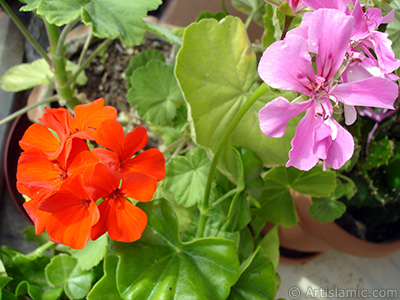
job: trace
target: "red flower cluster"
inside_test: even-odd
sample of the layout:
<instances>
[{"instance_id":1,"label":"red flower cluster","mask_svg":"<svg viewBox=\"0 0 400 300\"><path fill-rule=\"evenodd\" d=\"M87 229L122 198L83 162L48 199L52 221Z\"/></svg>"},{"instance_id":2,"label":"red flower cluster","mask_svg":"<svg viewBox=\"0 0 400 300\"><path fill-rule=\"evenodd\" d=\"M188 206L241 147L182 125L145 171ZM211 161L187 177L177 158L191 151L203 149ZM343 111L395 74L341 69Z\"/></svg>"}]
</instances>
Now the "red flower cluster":
<instances>
[{"instance_id":1,"label":"red flower cluster","mask_svg":"<svg viewBox=\"0 0 400 300\"><path fill-rule=\"evenodd\" d=\"M52 241L70 246L75 249L82 249L90 238L95 240L107 232L112 239L123 242L131 242L139 239L147 223L147 215L130 201L145 202L151 200L156 189L157 184L165 175L165 159L158 149L149 149L136 154L146 146L148 138L145 128L139 127L124 136L123 127L116 121L117 113L114 107L104 105L104 100L101 98L91 103L75 106L74 117L65 108L47 109L38 123L30 125L19 144L24 151L19 158L17 173L17 189L31 199L23 205L35 225L37 235L46 229ZM94 141L103 148L90 149L87 141Z\"/></svg>"}]
</instances>

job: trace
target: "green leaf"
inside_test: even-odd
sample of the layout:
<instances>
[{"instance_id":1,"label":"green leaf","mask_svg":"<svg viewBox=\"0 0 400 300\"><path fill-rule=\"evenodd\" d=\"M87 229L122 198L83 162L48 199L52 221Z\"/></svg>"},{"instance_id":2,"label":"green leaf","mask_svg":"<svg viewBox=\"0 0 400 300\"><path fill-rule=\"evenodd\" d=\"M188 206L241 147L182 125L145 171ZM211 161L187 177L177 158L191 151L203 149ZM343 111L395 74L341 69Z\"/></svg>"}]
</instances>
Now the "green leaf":
<instances>
[{"instance_id":1,"label":"green leaf","mask_svg":"<svg viewBox=\"0 0 400 300\"><path fill-rule=\"evenodd\" d=\"M132 86L130 82L130 76L131 78L133 72L140 67L145 67L147 63L151 60L158 60L164 62L165 62L165 57L163 53L155 49L148 49L132 57L129 62L129 66L125 69L125 75L127 79L127 89L129 90Z\"/></svg>"},{"instance_id":2,"label":"green leaf","mask_svg":"<svg viewBox=\"0 0 400 300\"><path fill-rule=\"evenodd\" d=\"M46 61L43 59L39 59L30 63L24 63L13 67L8 70L4 75L0 77L1 88L6 91L17 92L29 89L42 84L51 84L53 81L53 73Z\"/></svg>"},{"instance_id":3,"label":"green leaf","mask_svg":"<svg viewBox=\"0 0 400 300\"><path fill-rule=\"evenodd\" d=\"M164 38L170 43L178 46L182 46L182 38L176 34L171 30L165 26L163 26L156 24L152 22L144 21L147 27L147 30Z\"/></svg>"},{"instance_id":4,"label":"green leaf","mask_svg":"<svg viewBox=\"0 0 400 300\"><path fill-rule=\"evenodd\" d=\"M152 60L144 67L139 68L134 71L130 80L131 84L131 88L128 92L128 100L131 105L138 113L141 118L156 125L162 125L174 119L176 112L175 102L183 102L182 94L177 84L174 74L174 67L158 60Z\"/></svg>"},{"instance_id":5,"label":"green leaf","mask_svg":"<svg viewBox=\"0 0 400 300\"><path fill-rule=\"evenodd\" d=\"M48 242L49 241L49 237L47 233L45 231L39 235L38 236L35 232L35 228L34 226L30 226L28 227L22 231L24 234L25 241L31 242L35 242L36 243L38 247Z\"/></svg>"},{"instance_id":6,"label":"green leaf","mask_svg":"<svg viewBox=\"0 0 400 300\"><path fill-rule=\"evenodd\" d=\"M114 300L122 300L117 288L116 281L116 273L118 261L118 257L109 255L105 257L104 270L104 276L95 284L93 288L88 295L88 300L107 300L111 299Z\"/></svg>"},{"instance_id":7,"label":"green leaf","mask_svg":"<svg viewBox=\"0 0 400 300\"><path fill-rule=\"evenodd\" d=\"M274 299L277 289L276 275L274 266L268 258L263 255L262 248L259 247L250 258L249 258L241 265L242 273L237 283L232 288L231 293L227 299L230 300L257 300Z\"/></svg>"},{"instance_id":8,"label":"green leaf","mask_svg":"<svg viewBox=\"0 0 400 300\"><path fill-rule=\"evenodd\" d=\"M146 31L147 27L142 18L147 16L148 11L155 10L163 2L160 0L82 0L70 1L48 0L41 0L37 10L38 14L44 17L49 23L61 26L66 24L80 17L86 25L92 25L94 35L103 38L108 38L112 39L119 38L129 46L140 44Z\"/></svg>"},{"instance_id":9,"label":"green leaf","mask_svg":"<svg viewBox=\"0 0 400 300\"><path fill-rule=\"evenodd\" d=\"M318 220L322 223L331 222L338 218L342 216L342 215L346 210L346 205L341 202L336 200L329 197L323 197L319 198L313 198L312 204L309 208L310 213L311 213L314 220Z\"/></svg>"},{"instance_id":10,"label":"green leaf","mask_svg":"<svg viewBox=\"0 0 400 300\"><path fill-rule=\"evenodd\" d=\"M61 254L53 258L45 270L48 281L54 285L63 285L66 295L71 299L79 299L83 298L87 295L91 288L91 284L93 279L93 274L88 271L82 271L78 264L77 259L65 254Z\"/></svg>"},{"instance_id":11,"label":"green leaf","mask_svg":"<svg viewBox=\"0 0 400 300\"><path fill-rule=\"evenodd\" d=\"M77 259L78 266L83 270L89 270L94 267L97 266L104 257L106 255L108 243L107 235L103 235L95 241L89 240L86 246L81 250L76 250L72 249L69 251L72 256Z\"/></svg>"},{"instance_id":12,"label":"green leaf","mask_svg":"<svg viewBox=\"0 0 400 300\"><path fill-rule=\"evenodd\" d=\"M7 269L8 273L11 274L14 280L9 283L9 286L16 296L20 296L28 294L31 299L36 300L46 299L47 300L54 300L59 299L63 289L54 286L47 281L44 270L50 259L45 256L31 259L20 253L14 253L10 265Z\"/></svg>"},{"instance_id":13,"label":"green leaf","mask_svg":"<svg viewBox=\"0 0 400 300\"><path fill-rule=\"evenodd\" d=\"M389 39L393 42L392 47L393 50L395 54L396 58L400 58L400 20L397 19L399 18L394 18L394 21L388 24L386 32L389 34ZM397 14L400 14L400 3L397 1L393 1L390 5L391 7L395 9Z\"/></svg>"},{"instance_id":14,"label":"green leaf","mask_svg":"<svg viewBox=\"0 0 400 300\"><path fill-rule=\"evenodd\" d=\"M240 19L229 16L219 22L212 19L206 19L188 26L183 37L183 45L178 54L175 73L187 103L192 136L196 143L215 152L218 145L227 128L234 117L247 100L252 90L253 84L257 77L256 68L256 57L249 42L246 30ZM279 95L283 95L271 90L258 100L245 115L232 134L221 157L220 162L226 171L235 176L237 172L235 162L235 154L232 149L232 145L249 147L265 165L281 164L287 161L287 154L290 148L289 140L294 136L294 128L293 123L289 122L287 133L284 138L277 139L265 137L259 128L258 112L266 103ZM291 93L286 93L287 97L290 97Z\"/></svg>"},{"instance_id":15,"label":"green leaf","mask_svg":"<svg viewBox=\"0 0 400 300\"><path fill-rule=\"evenodd\" d=\"M123 299L127 300L136 299L226 299L233 284L237 281L239 264L232 241L219 238L205 238L186 243L181 242L179 236L179 228L176 217L167 201L162 199L140 205L148 215L149 221L141 239L134 243L127 244L115 242L111 254L119 257L116 276L118 289Z\"/></svg>"},{"instance_id":16,"label":"green leaf","mask_svg":"<svg viewBox=\"0 0 400 300\"><path fill-rule=\"evenodd\" d=\"M20 10L23 11L31 11L36 10L41 0L23 0L21 1L27 5L21 7Z\"/></svg>"},{"instance_id":17,"label":"green leaf","mask_svg":"<svg viewBox=\"0 0 400 300\"><path fill-rule=\"evenodd\" d=\"M287 227L297 224L296 210L290 192L290 188L302 193L317 197L329 196L333 192L336 187L335 176L335 172L323 171L317 166L309 171L301 171L292 167L288 168L282 167L274 167L266 175L264 179L265 187L259 199L262 208L256 212L257 217L261 219L261 222L257 222L258 226L263 224L267 221ZM262 228L258 227L256 232Z\"/></svg>"},{"instance_id":18,"label":"green leaf","mask_svg":"<svg viewBox=\"0 0 400 300\"><path fill-rule=\"evenodd\" d=\"M50 67L44 59L39 59L30 63L24 63L11 68L2 76L0 78L1 88L6 91L17 92L29 89L42 84L51 85L54 81L54 74ZM73 62L67 61L66 70L71 73L78 67ZM87 79L86 75L82 72L77 79L77 83L82 85L86 83Z\"/></svg>"},{"instance_id":19,"label":"green leaf","mask_svg":"<svg viewBox=\"0 0 400 300\"><path fill-rule=\"evenodd\" d=\"M276 224L274 227L270 229L268 233L264 236L260 243L260 245L262 248L265 256L267 256L271 261L276 271L277 266L278 266L280 254L279 249L280 244L279 243L278 227Z\"/></svg>"},{"instance_id":20,"label":"green leaf","mask_svg":"<svg viewBox=\"0 0 400 300\"><path fill-rule=\"evenodd\" d=\"M205 187L210 166L210 161L205 151L200 148L196 148L192 155L176 157L166 164L166 175L163 181L163 185L166 190L174 195L177 201L187 207L200 203L203 198Z\"/></svg>"}]
</instances>

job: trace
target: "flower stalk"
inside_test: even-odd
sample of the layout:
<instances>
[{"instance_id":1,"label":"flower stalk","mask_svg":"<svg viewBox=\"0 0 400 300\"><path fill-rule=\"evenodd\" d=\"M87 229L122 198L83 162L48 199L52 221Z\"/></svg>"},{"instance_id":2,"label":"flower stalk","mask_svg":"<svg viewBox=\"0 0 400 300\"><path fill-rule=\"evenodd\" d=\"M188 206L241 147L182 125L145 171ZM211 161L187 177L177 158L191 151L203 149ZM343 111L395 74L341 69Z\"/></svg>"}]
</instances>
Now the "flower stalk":
<instances>
[{"instance_id":1,"label":"flower stalk","mask_svg":"<svg viewBox=\"0 0 400 300\"><path fill-rule=\"evenodd\" d=\"M269 88L265 83L262 83L242 107L231 122L220 141L211 163L207 179L203 201L200 210L200 215L196 237L199 238L203 237L206 223L210 209L211 204L210 201L210 195L213 176L216 168L218 164L219 159L226 144L231 134L245 114L253 105Z\"/></svg>"}]
</instances>

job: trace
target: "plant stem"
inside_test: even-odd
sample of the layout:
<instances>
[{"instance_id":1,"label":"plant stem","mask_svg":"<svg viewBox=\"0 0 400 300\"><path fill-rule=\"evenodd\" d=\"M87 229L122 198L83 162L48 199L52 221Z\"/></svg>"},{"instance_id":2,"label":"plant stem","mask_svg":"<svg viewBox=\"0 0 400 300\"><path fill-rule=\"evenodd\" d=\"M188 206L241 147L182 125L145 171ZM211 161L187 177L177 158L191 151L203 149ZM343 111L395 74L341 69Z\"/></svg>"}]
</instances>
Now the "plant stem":
<instances>
[{"instance_id":1,"label":"plant stem","mask_svg":"<svg viewBox=\"0 0 400 300\"><path fill-rule=\"evenodd\" d=\"M65 40L66 32L67 31L63 31L63 34L60 35L60 31L58 27L45 21L46 27L48 34L51 47L51 51L53 60L53 64L55 79L57 93L60 97L59 101L65 101L68 107L72 108L81 103L73 96L73 89L67 83L67 78L66 63L64 55L64 45L63 41ZM69 23L66 28L71 28Z\"/></svg>"},{"instance_id":2,"label":"plant stem","mask_svg":"<svg viewBox=\"0 0 400 300\"><path fill-rule=\"evenodd\" d=\"M39 257L43 255L44 252L55 245L57 244L51 241L49 241L47 242L36 249L30 253L26 255L26 257L31 258Z\"/></svg>"},{"instance_id":3,"label":"plant stem","mask_svg":"<svg viewBox=\"0 0 400 300\"><path fill-rule=\"evenodd\" d=\"M250 24L258 10L259 9L253 9L246 20L245 24L244 24L246 29L249 29L247 28L251 25Z\"/></svg>"},{"instance_id":4,"label":"plant stem","mask_svg":"<svg viewBox=\"0 0 400 300\"><path fill-rule=\"evenodd\" d=\"M75 81L78 76L90 63L103 49L104 48L111 44L113 40L107 39L101 43L95 51L91 54L87 60L80 65L78 69L73 75L66 83L67 85L70 84Z\"/></svg>"},{"instance_id":5,"label":"plant stem","mask_svg":"<svg viewBox=\"0 0 400 300\"><path fill-rule=\"evenodd\" d=\"M210 209L210 195L213 176L219 160L221 154L231 134L245 114L253 105L269 88L264 82L263 82L251 96L235 116L229 125L221 139L219 143L216 151L212 160L208 175L203 201L202 205L200 209L200 215L196 237L199 238L203 237L206 223Z\"/></svg>"},{"instance_id":6,"label":"plant stem","mask_svg":"<svg viewBox=\"0 0 400 300\"><path fill-rule=\"evenodd\" d=\"M229 15L229 13L227 9L225 4L225 0L221 0L221 4L223 12L227 15Z\"/></svg>"},{"instance_id":7,"label":"plant stem","mask_svg":"<svg viewBox=\"0 0 400 300\"><path fill-rule=\"evenodd\" d=\"M1 120L0 121L0 125L2 125L24 114L30 110L36 107L56 101L59 98L55 96L47 99L46 99L25 107L17 111L12 114Z\"/></svg>"},{"instance_id":8,"label":"plant stem","mask_svg":"<svg viewBox=\"0 0 400 300\"><path fill-rule=\"evenodd\" d=\"M23 24L14 13L12 10L5 1L6 0L0 0L0 3L4 9L24 36L32 45L35 49L46 61L49 65L51 64L51 60L47 54L46 52L32 36Z\"/></svg>"},{"instance_id":9,"label":"plant stem","mask_svg":"<svg viewBox=\"0 0 400 300\"><path fill-rule=\"evenodd\" d=\"M281 40L283 40L284 39L286 35L289 30L291 24L294 18L295 17L291 16L285 15L285 19L284 26L282 31Z\"/></svg>"}]
</instances>

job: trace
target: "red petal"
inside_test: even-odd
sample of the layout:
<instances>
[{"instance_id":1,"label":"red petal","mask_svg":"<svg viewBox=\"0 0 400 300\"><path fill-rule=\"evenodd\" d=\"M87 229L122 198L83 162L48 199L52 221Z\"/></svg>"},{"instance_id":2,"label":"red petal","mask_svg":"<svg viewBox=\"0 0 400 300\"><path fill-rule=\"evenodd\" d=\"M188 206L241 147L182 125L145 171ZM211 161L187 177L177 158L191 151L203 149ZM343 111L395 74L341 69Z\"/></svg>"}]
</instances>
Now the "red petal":
<instances>
[{"instance_id":1,"label":"red petal","mask_svg":"<svg viewBox=\"0 0 400 300\"><path fill-rule=\"evenodd\" d=\"M42 209L51 213L46 224L46 230L49 235L51 240L68 246L74 249L83 249L90 238L90 233L92 226L98 222L99 218L99 212L95 202L90 200L85 200L80 197L65 191L63 191L44 201L38 206Z\"/></svg>"},{"instance_id":2,"label":"red petal","mask_svg":"<svg viewBox=\"0 0 400 300\"><path fill-rule=\"evenodd\" d=\"M146 129L144 127L138 126L131 132L126 135L124 139L123 146L123 151L121 155L121 161L125 161L131 159L135 153L144 148L148 141L148 137Z\"/></svg>"},{"instance_id":3,"label":"red petal","mask_svg":"<svg viewBox=\"0 0 400 300\"><path fill-rule=\"evenodd\" d=\"M61 142L43 125L35 123L30 126L25 132L20 142L19 141L20 147L24 150L28 150L32 148L36 148L42 151L52 160L56 159L62 150L63 148L63 142Z\"/></svg>"},{"instance_id":4,"label":"red petal","mask_svg":"<svg viewBox=\"0 0 400 300\"><path fill-rule=\"evenodd\" d=\"M121 167L121 172L125 173L132 172L137 172L145 174L151 176L155 178L159 181L165 177L165 160L163 155L158 149L152 148L140 153L132 159L125 162Z\"/></svg>"},{"instance_id":5,"label":"red petal","mask_svg":"<svg viewBox=\"0 0 400 300\"><path fill-rule=\"evenodd\" d=\"M65 138L70 135L70 123L74 120L68 110L64 108L50 109L45 108L45 112L39 120L43 123L43 125L55 131L61 141Z\"/></svg>"},{"instance_id":6,"label":"red petal","mask_svg":"<svg viewBox=\"0 0 400 300\"><path fill-rule=\"evenodd\" d=\"M53 192L59 189L65 178L59 177L63 172L58 165L51 161L39 150L32 149L28 151L23 152L19 158L17 170L17 180L18 184L28 186L31 191L35 189L35 194L41 197L44 197Z\"/></svg>"},{"instance_id":7,"label":"red petal","mask_svg":"<svg viewBox=\"0 0 400 300\"><path fill-rule=\"evenodd\" d=\"M98 163L92 167L88 168L84 175L84 185L90 197L96 201L101 198L106 197L113 193L113 192L119 188L121 177L121 175L104 164Z\"/></svg>"},{"instance_id":8,"label":"red petal","mask_svg":"<svg viewBox=\"0 0 400 300\"><path fill-rule=\"evenodd\" d=\"M97 131L96 142L100 145L106 148L115 152L120 158L123 152L124 134L123 129L121 124L116 121L112 120L107 120L102 123L99 127Z\"/></svg>"},{"instance_id":9,"label":"red petal","mask_svg":"<svg viewBox=\"0 0 400 300\"><path fill-rule=\"evenodd\" d=\"M26 202L23 204L24 208L29 216L32 220L35 225L35 232L37 235L41 234L44 230L45 229L47 220L50 215L49 213L42 211L38 209L39 204L39 200L37 199L31 199L30 201Z\"/></svg>"},{"instance_id":10,"label":"red petal","mask_svg":"<svg viewBox=\"0 0 400 300\"><path fill-rule=\"evenodd\" d=\"M147 215L140 209L124 198L114 198L116 199L105 200L99 205L100 215L100 221L92 228L91 237L94 240L98 238L107 231L111 239L122 242L132 242L140 238L144 230L147 223Z\"/></svg>"},{"instance_id":11,"label":"red petal","mask_svg":"<svg viewBox=\"0 0 400 300\"><path fill-rule=\"evenodd\" d=\"M103 121L110 120L116 120L117 112L115 108L110 106L104 106L104 98L100 98L88 104L79 105L74 108L75 116L75 123L76 129L83 132L76 134L80 135L79 134L86 138L90 137L90 139L94 140L96 136L96 130L100 125Z\"/></svg>"},{"instance_id":12,"label":"red petal","mask_svg":"<svg viewBox=\"0 0 400 300\"><path fill-rule=\"evenodd\" d=\"M112 169L118 171L120 167L120 161L118 155L114 152L111 151L103 148L96 148L92 150L92 152L100 161L108 166Z\"/></svg>"},{"instance_id":13,"label":"red petal","mask_svg":"<svg viewBox=\"0 0 400 300\"><path fill-rule=\"evenodd\" d=\"M146 202L151 200L153 196L157 186L157 180L153 177L140 173L124 173L122 176L122 184L120 189L125 195L125 196L142 202Z\"/></svg>"}]
</instances>

